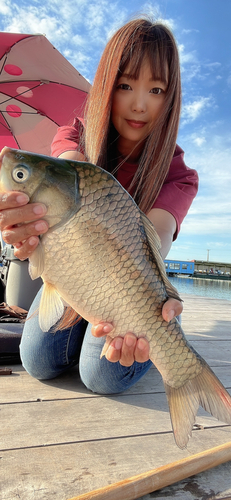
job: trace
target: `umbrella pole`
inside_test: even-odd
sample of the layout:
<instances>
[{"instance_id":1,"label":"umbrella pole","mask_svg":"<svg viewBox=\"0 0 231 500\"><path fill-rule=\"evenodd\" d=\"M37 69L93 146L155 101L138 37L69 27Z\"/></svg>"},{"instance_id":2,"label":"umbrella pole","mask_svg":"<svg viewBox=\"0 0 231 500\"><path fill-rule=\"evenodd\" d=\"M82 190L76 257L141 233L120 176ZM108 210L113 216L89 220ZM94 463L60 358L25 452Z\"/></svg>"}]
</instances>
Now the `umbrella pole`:
<instances>
[{"instance_id":1,"label":"umbrella pole","mask_svg":"<svg viewBox=\"0 0 231 500\"><path fill-rule=\"evenodd\" d=\"M225 444L202 452L180 460L138 475L78 496L68 500L134 500L144 495L163 488L177 482L231 460L231 442Z\"/></svg>"}]
</instances>

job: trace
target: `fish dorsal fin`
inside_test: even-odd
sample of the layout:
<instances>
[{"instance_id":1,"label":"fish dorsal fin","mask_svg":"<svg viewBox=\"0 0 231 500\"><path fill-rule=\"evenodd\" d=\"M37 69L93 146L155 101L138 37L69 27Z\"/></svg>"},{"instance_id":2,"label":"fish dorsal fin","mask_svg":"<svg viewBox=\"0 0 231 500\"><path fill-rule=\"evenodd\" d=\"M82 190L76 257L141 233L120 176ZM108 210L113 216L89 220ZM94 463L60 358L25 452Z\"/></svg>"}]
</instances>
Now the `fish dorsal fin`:
<instances>
[{"instance_id":1,"label":"fish dorsal fin","mask_svg":"<svg viewBox=\"0 0 231 500\"><path fill-rule=\"evenodd\" d=\"M42 331L48 331L53 325L57 323L62 316L64 312L64 304L62 300L55 287L49 283L45 282L44 283L42 294L39 309L39 324Z\"/></svg>"},{"instance_id":2,"label":"fish dorsal fin","mask_svg":"<svg viewBox=\"0 0 231 500\"><path fill-rule=\"evenodd\" d=\"M152 223L149 219L144 213L140 211L141 215L141 219L144 227L149 244L156 262L162 278L165 286L168 297L174 298L181 301L180 297L176 289L170 282L167 277L163 260L160 253L161 243L160 239Z\"/></svg>"},{"instance_id":3,"label":"fish dorsal fin","mask_svg":"<svg viewBox=\"0 0 231 500\"><path fill-rule=\"evenodd\" d=\"M44 252L43 247L40 241L38 245L31 255L29 259L29 273L32 280L33 280L41 276L44 270Z\"/></svg>"}]
</instances>

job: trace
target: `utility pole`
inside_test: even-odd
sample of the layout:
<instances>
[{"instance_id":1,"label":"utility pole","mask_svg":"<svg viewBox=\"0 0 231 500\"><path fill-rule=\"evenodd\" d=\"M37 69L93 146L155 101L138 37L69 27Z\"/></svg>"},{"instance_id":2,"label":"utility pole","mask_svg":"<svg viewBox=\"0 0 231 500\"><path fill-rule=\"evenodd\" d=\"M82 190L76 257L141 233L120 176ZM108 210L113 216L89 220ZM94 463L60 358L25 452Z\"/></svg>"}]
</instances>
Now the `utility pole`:
<instances>
[{"instance_id":1,"label":"utility pole","mask_svg":"<svg viewBox=\"0 0 231 500\"><path fill-rule=\"evenodd\" d=\"M209 262L209 255L210 249L207 249L207 262Z\"/></svg>"}]
</instances>

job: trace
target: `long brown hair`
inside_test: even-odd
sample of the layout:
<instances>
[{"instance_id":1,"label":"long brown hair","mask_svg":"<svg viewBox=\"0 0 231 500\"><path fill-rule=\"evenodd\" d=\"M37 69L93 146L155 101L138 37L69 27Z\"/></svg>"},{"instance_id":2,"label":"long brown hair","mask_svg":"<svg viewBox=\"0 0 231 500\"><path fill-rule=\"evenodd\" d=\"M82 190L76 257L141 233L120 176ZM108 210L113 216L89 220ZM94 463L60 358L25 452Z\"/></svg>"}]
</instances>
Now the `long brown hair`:
<instances>
[{"instance_id":1,"label":"long brown hair","mask_svg":"<svg viewBox=\"0 0 231 500\"><path fill-rule=\"evenodd\" d=\"M145 57L148 57L154 80L167 81L168 86L165 97L164 109L158 118L152 131L148 137L135 175L129 189L135 188L133 196L137 204L144 213L148 213L159 193L168 172L175 148L179 122L181 102L181 88L179 58L176 43L171 32L166 26L159 23L153 23L147 19L138 19L129 22L115 33L106 46L100 61L90 93L86 108L85 121L86 126L80 147L85 149L85 155L89 161L100 166L106 170L111 170L110 153L115 149L117 134L111 123L111 108L113 95L118 79L129 64L129 75L138 79L141 65ZM60 330L74 324L79 320L79 315L76 319L76 313L68 308L59 326Z\"/></svg>"},{"instance_id":2,"label":"long brown hair","mask_svg":"<svg viewBox=\"0 0 231 500\"><path fill-rule=\"evenodd\" d=\"M136 173L129 190L135 186L134 198L141 210L147 213L151 208L160 190L167 175L174 152L178 130L181 104L181 89L179 56L175 40L171 32L165 25L142 18L130 21L116 32L106 46L101 58L90 93L86 109L85 150L88 161L97 164L105 169L110 170L108 152L116 140L116 132L110 120L112 100L117 81L129 63L129 72L132 77L138 78L141 65L144 58L148 57L154 79L162 80L168 83L163 110L155 123L153 130L147 138L146 142Z\"/></svg>"}]
</instances>

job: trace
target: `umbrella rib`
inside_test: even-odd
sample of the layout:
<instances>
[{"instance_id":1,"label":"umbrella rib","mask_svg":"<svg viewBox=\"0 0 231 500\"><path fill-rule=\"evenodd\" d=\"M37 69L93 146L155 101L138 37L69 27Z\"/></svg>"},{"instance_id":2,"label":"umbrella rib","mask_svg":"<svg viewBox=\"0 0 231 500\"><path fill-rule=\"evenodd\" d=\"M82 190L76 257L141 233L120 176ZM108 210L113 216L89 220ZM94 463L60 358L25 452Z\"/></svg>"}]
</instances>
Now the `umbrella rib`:
<instances>
[{"instance_id":1,"label":"umbrella rib","mask_svg":"<svg viewBox=\"0 0 231 500\"><path fill-rule=\"evenodd\" d=\"M39 111L35 112L24 111L20 111L20 114L25 114L36 115L38 114L44 116L48 116L44 113ZM3 113L9 113L9 112L5 110L1 110L0 108L0 112ZM12 113L17 113L17 111L12 111Z\"/></svg>"},{"instance_id":2,"label":"umbrella rib","mask_svg":"<svg viewBox=\"0 0 231 500\"><path fill-rule=\"evenodd\" d=\"M38 110L36 111L38 112L32 112L20 111L20 114L29 115L38 115L46 117L48 119L56 125L59 126L59 123L57 122L52 118L51 118L46 114ZM5 110L1 110L0 108L0 112L3 116L7 123L8 123L4 115L6 112L7 114L9 113ZM15 112L13 110L12 113L14 113ZM18 112L16 111L15 111L16 114ZM10 129L11 131L11 128Z\"/></svg>"},{"instance_id":3,"label":"umbrella rib","mask_svg":"<svg viewBox=\"0 0 231 500\"><path fill-rule=\"evenodd\" d=\"M49 80L41 79L39 85L37 85L37 87L42 86L40 85L53 84L69 88L80 91L82 93L86 94L90 93L86 91L81 89L81 88L65 83L54 80ZM18 80L18 82L22 84L22 83L31 82L35 81L35 79L30 80L29 78L25 80ZM10 81L4 80L6 81L0 82L0 86L2 84L13 83L11 82L16 83L16 80L8 80ZM36 86L32 88L29 90L31 90L34 88L36 88ZM1 75L1 70L0 73Z\"/></svg>"},{"instance_id":4,"label":"umbrella rib","mask_svg":"<svg viewBox=\"0 0 231 500\"><path fill-rule=\"evenodd\" d=\"M14 46L18 44L22 41L26 39L25 38L30 38L36 36L36 35L31 34L33 35L27 35L23 38L21 38L11 45L5 53L6 54L5 59L3 62L2 67L0 71L0 76L4 68L8 55L11 51Z\"/></svg>"},{"instance_id":5,"label":"umbrella rib","mask_svg":"<svg viewBox=\"0 0 231 500\"><path fill-rule=\"evenodd\" d=\"M7 56L6 54L5 61L4 59L0 72L0 76L4 68L6 60L7 60Z\"/></svg>"},{"instance_id":6,"label":"umbrella rib","mask_svg":"<svg viewBox=\"0 0 231 500\"><path fill-rule=\"evenodd\" d=\"M19 149L20 149L20 146L15 135L14 134L10 126L10 125L5 117L5 116L2 115L3 119L6 122L7 126L3 123L1 123L1 125L11 132L12 136L14 139Z\"/></svg>"},{"instance_id":7,"label":"umbrella rib","mask_svg":"<svg viewBox=\"0 0 231 500\"><path fill-rule=\"evenodd\" d=\"M6 99L0 103L1 105L11 100L11 99L15 99L16 100L21 96L29 91L34 90L34 89L39 87L42 84L40 83L38 84L33 87L18 94L13 96L8 97L8 99ZM3 82L6 83L8 82ZM1 86L1 82L0 84Z\"/></svg>"}]
</instances>

